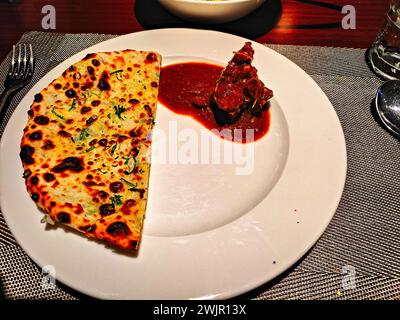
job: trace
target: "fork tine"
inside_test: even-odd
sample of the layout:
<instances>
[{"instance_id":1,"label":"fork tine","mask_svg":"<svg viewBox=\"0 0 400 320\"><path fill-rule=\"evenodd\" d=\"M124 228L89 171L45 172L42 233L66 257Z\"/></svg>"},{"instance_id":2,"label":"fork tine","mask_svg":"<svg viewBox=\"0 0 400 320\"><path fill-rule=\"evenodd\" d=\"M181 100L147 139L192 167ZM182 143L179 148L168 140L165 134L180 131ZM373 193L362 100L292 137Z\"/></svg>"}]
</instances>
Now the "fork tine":
<instances>
[{"instance_id":1,"label":"fork tine","mask_svg":"<svg viewBox=\"0 0 400 320\"><path fill-rule=\"evenodd\" d=\"M27 51L26 44L23 44L23 48L24 54L23 52L22 66L20 74L22 77L26 76L28 68L27 67Z\"/></svg>"},{"instance_id":2,"label":"fork tine","mask_svg":"<svg viewBox=\"0 0 400 320\"><path fill-rule=\"evenodd\" d=\"M32 46L33 45L29 44L30 55L29 66L29 72L32 73L33 73L34 63L33 51Z\"/></svg>"},{"instance_id":3,"label":"fork tine","mask_svg":"<svg viewBox=\"0 0 400 320\"><path fill-rule=\"evenodd\" d=\"M11 66L9 72L10 77L14 72L15 65L15 61L16 47L17 46L13 45L13 49L11 62Z\"/></svg>"},{"instance_id":4,"label":"fork tine","mask_svg":"<svg viewBox=\"0 0 400 320\"><path fill-rule=\"evenodd\" d=\"M30 81L32 77L34 68L34 62L35 60L33 54L33 49L31 44L22 43L24 44L13 45L13 49L12 54L10 70L9 70L7 78L9 84L11 80L22 84Z\"/></svg>"},{"instance_id":5,"label":"fork tine","mask_svg":"<svg viewBox=\"0 0 400 320\"><path fill-rule=\"evenodd\" d=\"M17 67L14 74L16 76L18 76L19 73L21 68L21 45L18 45L18 52Z\"/></svg>"}]
</instances>

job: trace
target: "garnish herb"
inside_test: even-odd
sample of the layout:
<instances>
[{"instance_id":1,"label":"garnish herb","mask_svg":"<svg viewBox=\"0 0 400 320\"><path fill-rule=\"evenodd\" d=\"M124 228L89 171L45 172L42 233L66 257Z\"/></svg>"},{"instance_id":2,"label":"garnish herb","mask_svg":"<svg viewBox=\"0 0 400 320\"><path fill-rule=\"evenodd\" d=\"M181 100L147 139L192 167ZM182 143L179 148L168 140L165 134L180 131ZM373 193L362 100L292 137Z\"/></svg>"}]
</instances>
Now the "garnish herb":
<instances>
[{"instance_id":1,"label":"garnish herb","mask_svg":"<svg viewBox=\"0 0 400 320\"><path fill-rule=\"evenodd\" d=\"M115 107L114 105L114 110L116 115L117 115L119 119L124 120L122 117L122 113L126 111L126 110L127 109L122 106L116 105Z\"/></svg>"},{"instance_id":2,"label":"garnish herb","mask_svg":"<svg viewBox=\"0 0 400 320\"><path fill-rule=\"evenodd\" d=\"M121 69L119 70L117 70L110 73L110 75L115 75L118 80L122 80L123 78L122 79L122 74L123 70Z\"/></svg>"},{"instance_id":3,"label":"garnish herb","mask_svg":"<svg viewBox=\"0 0 400 320\"><path fill-rule=\"evenodd\" d=\"M124 164L127 165L130 158L131 157L122 157L124 160Z\"/></svg>"},{"instance_id":4,"label":"garnish herb","mask_svg":"<svg viewBox=\"0 0 400 320\"><path fill-rule=\"evenodd\" d=\"M76 101L74 98L72 101L72 104L68 111L71 111L75 109L76 105Z\"/></svg>"},{"instance_id":5,"label":"garnish herb","mask_svg":"<svg viewBox=\"0 0 400 320\"><path fill-rule=\"evenodd\" d=\"M101 91L100 93L97 93L90 91L91 93L92 94L99 97L101 95ZM89 89L88 88L88 90L89 90Z\"/></svg>"},{"instance_id":6,"label":"garnish herb","mask_svg":"<svg viewBox=\"0 0 400 320\"><path fill-rule=\"evenodd\" d=\"M55 223L48 214L45 214L41 220L40 222L43 223L47 223L52 225L56 224Z\"/></svg>"},{"instance_id":7,"label":"garnish herb","mask_svg":"<svg viewBox=\"0 0 400 320\"><path fill-rule=\"evenodd\" d=\"M138 185L136 184L135 184L131 182L130 182L125 179L121 177L120 180L122 181L129 186L134 188Z\"/></svg>"},{"instance_id":8,"label":"garnish herb","mask_svg":"<svg viewBox=\"0 0 400 320\"><path fill-rule=\"evenodd\" d=\"M110 72L110 76L111 75L122 72L124 71L121 69L118 70Z\"/></svg>"},{"instance_id":9,"label":"garnish herb","mask_svg":"<svg viewBox=\"0 0 400 320\"><path fill-rule=\"evenodd\" d=\"M96 147L97 146L93 146L91 147L87 149L86 148L86 152L89 152L95 149Z\"/></svg>"},{"instance_id":10,"label":"garnish herb","mask_svg":"<svg viewBox=\"0 0 400 320\"><path fill-rule=\"evenodd\" d=\"M113 206L121 205L123 204L122 200L122 196L120 195L115 194L113 197L110 197L111 202L115 205Z\"/></svg>"},{"instance_id":11,"label":"garnish herb","mask_svg":"<svg viewBox=\"0 0 400 320\"><path fill-rule=\"evenodd\" d=\"M130 188L127 190L135 192L139 192L141 194L145 191L143 189L135 188Z\"/></svg>"},{"instance_id":12,"label":"garnish herb","mask_svg":"<svg viewBox=\"0 0 400 320\"><path fill-rule=\"evenodd\" d=\"M118 143L115 143L112 148L111 151L111 155L113 155L117 147Z\"/></svg>"},{"instance_id":13,"label":"garnish herb","mask_svg":"<svg viewBox=\"0 0 400 320\"><path fill-rule=\"evenodd\" d=\"M53 107L51 111L51 113L58 117L59 118L63 120L65 120L65 117L64 117L56 112L55 109L55 107Z\"/></svg>"},{"instance_id":14,"label":"garnish herb","mask_svg":"<svg viewBox=\"0 0 400 320\"><path fill-rule=\"evenodd\" d=\"M88 128L83 128L79 135L79 136L77 140L77 141L81 141L86 139L86 138L90 136L90 134L88 130L86 129Z\"/></svg>"},{"instance_id":15,"label":"garnish herb","mask_svg":"<svg viewBox=\"0 0 400 320\"><path fill-rule=\"evenodd\" d=\"M132 156L133 157L129 158L126 164L128 168L128 170L126 170L125 169L124 174L128 175L132 173L135 169L138 163L136 158Z\"/></svg>"},{"instance_id":16,"label":"garnish herb","mask_svg":"<svg viewBox=\"0 0 400 320\"><path fill-rule=\"evenodd\" d=\"M88 89L83 92L81 92L81 94L83 98L85 101L86 102L89 97L93 94L97 96L98 96L100 95L93 92L89 89Z\"/></svg>"}]
</instances>

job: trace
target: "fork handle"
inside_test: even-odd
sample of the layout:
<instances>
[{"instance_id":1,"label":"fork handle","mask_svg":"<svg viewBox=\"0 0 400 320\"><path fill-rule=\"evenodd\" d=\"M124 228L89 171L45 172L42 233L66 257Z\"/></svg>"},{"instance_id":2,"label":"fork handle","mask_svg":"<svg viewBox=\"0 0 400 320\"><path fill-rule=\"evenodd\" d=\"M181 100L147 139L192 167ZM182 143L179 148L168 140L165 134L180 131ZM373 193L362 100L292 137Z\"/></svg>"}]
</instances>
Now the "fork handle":
<instances>
[{"instance_id":1,"label":"fork handle","mask_svg":"<svg viewBox=\"0 0 400 320\"><path fill-rule=\"evenodd\" d=\"M7 110L8 109L10 104L8 103L14 92L14 91L5 89L1 94L0 97L0 121L2 121L5 117Z\"/></svg>"}]
</instances>

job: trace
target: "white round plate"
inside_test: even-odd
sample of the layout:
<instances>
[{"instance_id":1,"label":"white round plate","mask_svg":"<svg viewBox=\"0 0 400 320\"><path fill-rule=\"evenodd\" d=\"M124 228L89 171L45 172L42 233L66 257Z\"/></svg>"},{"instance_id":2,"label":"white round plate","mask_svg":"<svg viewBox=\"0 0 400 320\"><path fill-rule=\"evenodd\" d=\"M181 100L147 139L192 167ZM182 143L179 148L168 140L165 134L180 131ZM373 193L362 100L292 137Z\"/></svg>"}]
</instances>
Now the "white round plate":
<instances>
[{"instance_id":1,"label":"white round plate","mask_svg":"<svg viewBox=\"0 0 400 320\"><path fill-rule=\"evenodd\" d=\"M252 42L255 52L254 66L259 70L259 77L275 92L271 104L271 126L267 135L254 143L244 145L223 141L189 117L177 115L159 103L155 129L149 199L142 243L137 255L117 252L65 228L49 228L40 222L41 214L27 194L22 176L22 166L18 155L20 140L27 118L26 113L35 95L69 66L84 57L87 53L125 49L154 50L162 54L164 65L181 61L211 61L224 65L247 39L219 32L185 29L162 29L129 34L100 43L69 58L53 69L31 89L18 106L7 126L1 142L0 167L1 181L0 190L2 211L11 230L20 245L39 266L51 265L55 268L57 280L77 290L94 297L109 299L182 299L229 298L248 291L269 281L291 266L312 247L328 225L338 205L343 190L346 174L346 149L342 129L333 107L321 89L304 71L283 56L260 44ZM183 158L174 159L172 150L165 162L162 158L162 139L167 140L164 146L180 151L187 141L187 132L202 134L212 142L221 142L213 150L217 152L231 145L236 156L232 162L185 164Z\"/></svg>"}]
</instances>

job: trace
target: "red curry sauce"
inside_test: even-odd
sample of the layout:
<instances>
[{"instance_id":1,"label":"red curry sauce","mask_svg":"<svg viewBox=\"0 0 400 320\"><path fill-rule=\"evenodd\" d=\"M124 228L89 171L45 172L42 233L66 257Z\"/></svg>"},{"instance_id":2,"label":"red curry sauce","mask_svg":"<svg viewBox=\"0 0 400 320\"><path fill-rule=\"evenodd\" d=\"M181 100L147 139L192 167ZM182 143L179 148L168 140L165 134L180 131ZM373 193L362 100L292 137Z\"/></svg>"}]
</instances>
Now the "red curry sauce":
<instances>
[{"instance_id":1,"label":"red curry sauce","mask_svg":"<svg viewBox=\"0 0 400 320\"><path fill-rule=\"evenodd\" d=\"M258 117L253 115L248 112L244 112L236 122L221 126L216 123L213 112L210 107L200 108L195 106L199 100L209 102L217 81L224 67L207 63L189 62L169 65L161 69L160 81L158 99L163 105L175 113L190 116L202 124L209 129L216 129L220 131L224 129L230 129L223 132L231 132L227 135L221 135L222 138L231 140L233 136L233 129L242 129L243 135L237 142L246 142L246 129L254 129L254 142L265 135L268 131L270 123L270 114L268 110L261 113Z\"/></svg>"}]
</instances>

